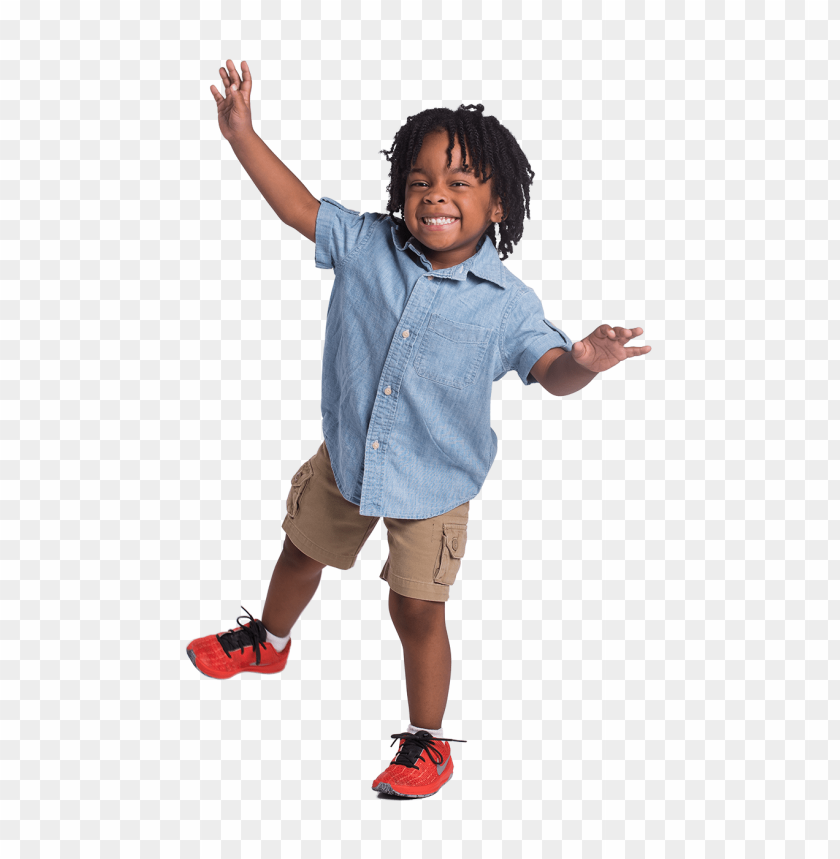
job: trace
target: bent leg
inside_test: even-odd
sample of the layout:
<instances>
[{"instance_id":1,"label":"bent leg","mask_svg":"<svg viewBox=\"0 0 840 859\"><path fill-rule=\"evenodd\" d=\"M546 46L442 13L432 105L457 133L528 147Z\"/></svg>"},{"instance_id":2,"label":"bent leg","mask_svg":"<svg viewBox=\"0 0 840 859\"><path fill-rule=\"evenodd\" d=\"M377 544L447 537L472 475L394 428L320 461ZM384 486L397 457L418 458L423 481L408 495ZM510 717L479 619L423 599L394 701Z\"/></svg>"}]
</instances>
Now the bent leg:
<instances>
[{"instance_id":1,"label":"bent leg","mask_svg":"<svg viewBox=\"0 0 840 859\"><path fill-rule=\"evenodd\" d=\"M321 573L325 565L318 562L300 552L287 535L285 539L281 555L276 564L268 590L261 619L267 630L277 637L286 637L306 606L310 602L316 591L321 579Z\"/></svg>"}]
</instances>

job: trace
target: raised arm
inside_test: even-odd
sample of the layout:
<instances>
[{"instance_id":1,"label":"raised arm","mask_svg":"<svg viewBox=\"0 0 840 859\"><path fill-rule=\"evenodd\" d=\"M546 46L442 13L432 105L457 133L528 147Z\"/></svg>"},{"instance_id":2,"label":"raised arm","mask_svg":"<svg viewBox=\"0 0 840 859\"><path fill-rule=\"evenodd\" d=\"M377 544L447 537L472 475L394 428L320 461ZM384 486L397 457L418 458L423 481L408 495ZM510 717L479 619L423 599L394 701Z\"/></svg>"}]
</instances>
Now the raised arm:
<instances>
[{"instance_id":1,"label":"raised arm","mask_svg":"<svg viewBox=\"0 0 840 859\"><path fill-rule=\"evenodd\" d=\"M231 147L244 168L268 203L282 221L295 229L314 243L317 215L321 202L314 197L296 175L280 160L257 134L253 132L230 140Z\"/></svg>"},{"instance_id":2,"label":"raised arm","mask_svg":"<svg viewBox=\"0 0 840 859\"><path fill-rule=\"evenodd\" d=\"M252 77L246 61L242 62L244 80L240 78L232 61L227 60L227 69L218 69L226 91L224 98L212 84L211 91L217 104L220 130L244 168L268 203L282 221L297 230L314 244L316 221L320 202L274 153L254 131L251 120L250 101Z\"/></svg>"}]
</instances>

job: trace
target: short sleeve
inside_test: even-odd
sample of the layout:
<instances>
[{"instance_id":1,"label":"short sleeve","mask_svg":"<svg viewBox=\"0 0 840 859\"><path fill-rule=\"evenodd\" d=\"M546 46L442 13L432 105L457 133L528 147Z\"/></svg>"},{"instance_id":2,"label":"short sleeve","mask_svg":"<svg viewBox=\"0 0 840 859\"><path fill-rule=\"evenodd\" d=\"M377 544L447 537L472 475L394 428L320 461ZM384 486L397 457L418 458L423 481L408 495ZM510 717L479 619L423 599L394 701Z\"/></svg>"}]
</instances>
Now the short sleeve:
<instances>
[{"instance_id":1,"label":"short sleeve","mask_svg":"<svg viewBox=\"0 0 840 859\"><path fill-rule=\"evenodd\" d=\"M545 317L543 306L541 301L532 288L524 286L513 300L513 305L504 326L502 345L503 358L508 371L512 369L516 371L524 385L534 384L536 380L529 376L531 369L548 350L558 347L571 352L573 342L567 335Z\"/></svg>"},{"instance_id":2,"label":"short sleeve","mask_svg":"<svg viewBox=\"0 0 840 859\"><path fill-rule=\"evenodd\" d=\"M357 211L349 209L329 197L321 197L316 221L315 242L315 263L317 268L326 269L337 269L362 244L371 225L378 215L369 213L361 214Z\"/></svg>"}]
</instances>

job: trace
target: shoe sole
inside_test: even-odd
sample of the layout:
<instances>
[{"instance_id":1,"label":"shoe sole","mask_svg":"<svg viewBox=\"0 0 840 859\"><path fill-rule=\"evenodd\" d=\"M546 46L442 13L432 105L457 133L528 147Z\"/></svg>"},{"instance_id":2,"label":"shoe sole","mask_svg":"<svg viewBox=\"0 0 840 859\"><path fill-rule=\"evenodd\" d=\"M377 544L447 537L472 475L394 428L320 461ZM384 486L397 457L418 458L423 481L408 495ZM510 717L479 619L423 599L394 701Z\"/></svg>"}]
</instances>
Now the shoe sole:
<instances>
[{"instance_id":1,"label":"shoe sole","mask_svg":"<svg viewBox=\"0 0 840 859\"><path fill-rule=\"evenodd\" d=\"M441 790L451 779L454 774L454 767L445 782L436 790L428 794L410 794L402 793L397 790L389 783L383 782L371 788L380 793L407 798L426 798L435 794Z\"/></svg>"},{"instance_id":2,"label":"shoe sole","mask_svg":"<svg viewBox=\"0 0 840 859\"><path fill-rule=\"evenodd\" d=\"M252 668L250 667L243 668L233 674L217 677L206 673L198 667L195 654L192 650L188 649L186 651L189 658L192 663L201 674L212 679L230 679L238 674L247 672L254 673L269 674L280 673L285 669L285 664L282 668L269 670L256 666Z\"/></svg>"}]
</instances>

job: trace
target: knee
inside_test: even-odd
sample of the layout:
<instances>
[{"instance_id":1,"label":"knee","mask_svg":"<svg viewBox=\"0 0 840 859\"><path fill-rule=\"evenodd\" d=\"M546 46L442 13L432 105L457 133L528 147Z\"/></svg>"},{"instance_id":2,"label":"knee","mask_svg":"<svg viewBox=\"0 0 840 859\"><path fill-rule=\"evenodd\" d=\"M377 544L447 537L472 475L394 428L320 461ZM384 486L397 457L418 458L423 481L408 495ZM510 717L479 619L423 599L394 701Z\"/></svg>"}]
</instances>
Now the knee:
<instances>
[{"instance_id":1,"label":"knee","mask_svg":"<svg viewBox=\"0 0 840 859\"><path fill-rule=\"evenodd\" d=\"M287 534L284 541L282 552L283 557L293 566L308 572L319 572L326 566L304 554L291 540Z\"/></svg>"},{"instance_id":2,"label":"knee","mask_svg":"<svg viewBox=\"0 0 840 859\"><path fill-rule=\"evenodd\" d=\"M391 590L389 596L389 608L391 617L396 627L410 629L414 628L427 629L438 623L443 622L445 617L445 603L412 598L401 595Z\"/></svg>"}]
</instances>

